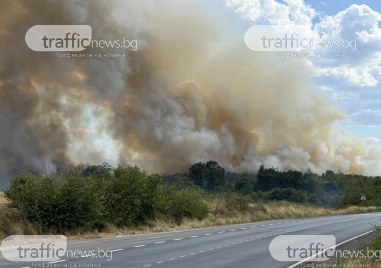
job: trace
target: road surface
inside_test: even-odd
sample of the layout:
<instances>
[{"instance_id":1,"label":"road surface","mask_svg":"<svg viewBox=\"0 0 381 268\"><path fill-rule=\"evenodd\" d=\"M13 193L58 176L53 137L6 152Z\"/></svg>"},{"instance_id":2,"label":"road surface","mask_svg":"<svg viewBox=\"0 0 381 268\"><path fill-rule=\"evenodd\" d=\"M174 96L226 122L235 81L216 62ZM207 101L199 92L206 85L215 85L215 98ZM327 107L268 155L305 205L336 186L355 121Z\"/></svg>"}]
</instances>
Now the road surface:
<instances>
[{"instance_id":1,"label":"road surface","mask_svg":"<svg viewBox=\"0 0 381 268\"><path fill-rule=\"evenodd\" d=\"M106 256L100 256L96 259L93 255L86 257L78 258L68 257L47 267L83 268L87 267L144 268L169 268L173 267L180 268L220 268L245 267L274 268L288 267L296 262L279 262L272 258L268 248L272 239L280 234L295 235L334 235L338 243L372 230L374 224L380 224L381 213L368 213L362 214L299 219L292 219L265 221L246 224L224 226L186 231L131 236L127 236L81 241L69 241L68 247L73 256L77 249L77 253L86 255L85 251L104 252ZM8 262L0 255L0 267L43 267L36 263Z\"/></svg>"}]
</instances>

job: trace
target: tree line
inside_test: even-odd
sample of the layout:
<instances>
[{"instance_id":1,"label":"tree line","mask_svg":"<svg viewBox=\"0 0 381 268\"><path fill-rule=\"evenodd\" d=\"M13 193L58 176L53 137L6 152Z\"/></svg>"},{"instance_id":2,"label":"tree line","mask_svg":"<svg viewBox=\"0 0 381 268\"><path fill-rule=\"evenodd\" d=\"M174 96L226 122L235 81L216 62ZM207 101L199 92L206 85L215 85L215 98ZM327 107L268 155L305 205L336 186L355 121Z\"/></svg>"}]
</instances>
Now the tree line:
<instances>
[{"instance_id":1,"label":"tree line","mask_svg":"<svg viewBox=\"0 0 381 268\"><path fill-rule=\"evenodd\" d=\"M317 174L310 171L303 172L299 171L291 170L282 171L272 167L267 169L262 165L256 173L234 173L228 172L215 161L209 161L205 163L199 162L190 166L188 173L165 176L164 181L169 185L179 188L179 189L188 185L196 185L209 193L222 192L235 192L245 196L249 196L253 200L269 201L276 200L284 200L293 202L306 203L324 206L335 207L341 207L349 205L372 205L377 206L381 205L381 177L370 177L353 174L346 174L329 170L321 174ZM360 199L363 194L367 198L366 203Z\"/></svg>"},{"instance_id":2,"label":"tree line","mask_svg":"<svg viewBox=\"0 0 381 268\"><path fill-rule=\"evenodd\" d=\"M261 166L256 173L236 173L228 172L215 161L193 163L185 174L160 175L147 173L137 167L120 167L114 168L107 164L88 166L77 166L59 174L38 176L31 174L15 176L5 194L10 202L9 206L16 209L21 220L30 222L44 230L53 228L64 231L77 228L86 229L101 229L110 224L120 227L147 224L159 218L180 223L185 219L203 219L211 212L205 200L209 197L225 198L232 207L247 208L247 204L254 201L266 202L280 200L324 206L337 207L352 205L381 205L381 178L329 171L319 174L289 170L285 171ZM365 202L359 199L363 194L368 198Z\"/></svg>"}]
</instances>

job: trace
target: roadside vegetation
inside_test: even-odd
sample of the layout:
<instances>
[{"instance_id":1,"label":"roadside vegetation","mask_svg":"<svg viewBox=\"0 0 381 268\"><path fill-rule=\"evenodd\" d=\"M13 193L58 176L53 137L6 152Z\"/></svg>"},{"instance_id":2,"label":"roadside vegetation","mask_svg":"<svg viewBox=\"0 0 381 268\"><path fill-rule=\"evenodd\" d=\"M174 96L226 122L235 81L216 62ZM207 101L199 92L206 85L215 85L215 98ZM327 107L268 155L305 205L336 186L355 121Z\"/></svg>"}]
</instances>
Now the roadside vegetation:
<instances>
[{"instance_id":1,"label":"roadside vegetation","mask_svg":"<svg viewBox=\"0 0 381 268\"><path fill-rule=\"evenodd\" d=\"M381 203L381 179L354 175L337 174L329 170L320 176L309 172L283 171L261 167L256 174L244 173L228 173L216 162L210 161L206 163L196 163L189 167L188 173L162 176L155 174L148 174L137 167L112 167L107 164L96 166L76 166L58 174L41 176L30 174L13 177L10 186L0 197L0 238L12 234L28 234L61 233L68 235L123 233L133 233L202 227L275 219L345 214L377 210ZM361 195L368 196L365 202L360 200Z\"/></svg>"}]
</instances>

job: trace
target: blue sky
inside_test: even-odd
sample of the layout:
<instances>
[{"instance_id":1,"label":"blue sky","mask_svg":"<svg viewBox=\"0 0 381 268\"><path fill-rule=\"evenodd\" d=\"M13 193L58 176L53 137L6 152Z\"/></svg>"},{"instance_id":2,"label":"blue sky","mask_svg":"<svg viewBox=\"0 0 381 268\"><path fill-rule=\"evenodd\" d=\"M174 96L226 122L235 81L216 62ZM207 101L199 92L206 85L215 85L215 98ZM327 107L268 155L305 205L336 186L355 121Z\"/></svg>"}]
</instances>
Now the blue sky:
<instances>
[{"instance_id":1,"label":"blue sky","mask_svg":"<svg viewBox=\"0 0 381 268\"><path fill-rule=\"evenodd\" d=\"M321 12L327 15L334 15L341 11L347 9L350 5L355 4L362 5L360 4L365 4L374 10L381 11L381 2L378 0L359 1L341 0L325 0L321 1L317 0L305 0L305 3L309 5L315 9L316 11Z\"/></svg>"},{"instance_id":2,"label":"blue sky","mask_svg":"<svg viewBox=\"0 0 381 268\"><path fill-rule=\"evenodd\" d=\"M227 0L228 5L233 6L254 24L284 24L309 25L312 32L317 34L322 39L329 40L352 41L356 42L356 51L342 51L344 56L340 58L331 58L325 59L317 57L306 58L306 62L313 70L312 80L314 85L331 99L333 103L345 112L346 118L340 123L344 130L362 138L369 139L381 145L381 21L381 0L356 1L322 0L324 1L306 0ZM325 48L325 52L331 51Z\"/></svg>"}]
</instances>

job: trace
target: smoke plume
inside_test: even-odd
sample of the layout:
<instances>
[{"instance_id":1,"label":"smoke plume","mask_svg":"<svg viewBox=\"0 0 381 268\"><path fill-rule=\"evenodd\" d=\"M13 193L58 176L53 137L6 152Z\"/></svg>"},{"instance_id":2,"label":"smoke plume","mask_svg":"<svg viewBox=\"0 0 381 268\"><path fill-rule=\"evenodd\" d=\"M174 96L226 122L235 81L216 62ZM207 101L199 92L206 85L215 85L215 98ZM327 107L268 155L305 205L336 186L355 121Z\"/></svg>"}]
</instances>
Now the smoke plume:
<instances>
[{"instance_id":1,"label":"smoke plume","mask_svg":"<svg viewBox=\"0 0 381 268\"><path fill-rule=\"evenodd\" d=\"M184 171L189 164L212 159L231 170L240 171L256 171L261 164L286 169L311 170L319 173L328 169L371 175L380 174L380 150L367 141L353 137L343 132L338 125L344 114L322 96L309 81L308 65L302 61L283 61L255 53L247 49L243 42L243 31L234 29L235 14L227 11L220 14L202 1L112 1L35 1L5 0L0 3L0 145L0 171L4 174L38 170L45 166L52 170L70 163L99 163L104 161L136 164L149 171L162 172ZM125 37L138 40L138 51L117 51L128 55L124 58L59 58L55 52L34 52L27 47L24 40L26 32L32 25L82 24L91 25L94 38L110 40Z\"/></svg>"}]
</instances>

